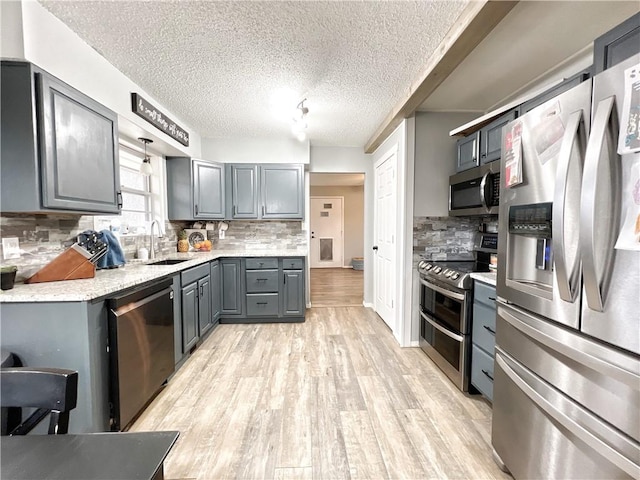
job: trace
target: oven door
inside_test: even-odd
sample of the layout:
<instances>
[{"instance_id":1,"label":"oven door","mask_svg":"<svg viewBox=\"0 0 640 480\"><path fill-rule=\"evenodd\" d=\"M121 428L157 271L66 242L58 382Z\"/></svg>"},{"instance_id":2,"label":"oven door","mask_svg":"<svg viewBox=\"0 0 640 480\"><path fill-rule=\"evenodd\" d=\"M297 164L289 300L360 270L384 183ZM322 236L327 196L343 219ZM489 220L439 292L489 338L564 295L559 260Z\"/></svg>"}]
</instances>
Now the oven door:
<instances>
[{"instance_id":1,"label":"oven door","mask_svg":"<svg viewBox=\"0 0 640 480\"><path fill-rule=\"evenodd\" d=\"M420 310L420 346L425 352L461 391L468 391L469 381L470 335L461 331L468 331L469 326L468 317L469 295L465 293L454 292L421 279L420 294L421 301Z\"/></svg>"}]
</instances>

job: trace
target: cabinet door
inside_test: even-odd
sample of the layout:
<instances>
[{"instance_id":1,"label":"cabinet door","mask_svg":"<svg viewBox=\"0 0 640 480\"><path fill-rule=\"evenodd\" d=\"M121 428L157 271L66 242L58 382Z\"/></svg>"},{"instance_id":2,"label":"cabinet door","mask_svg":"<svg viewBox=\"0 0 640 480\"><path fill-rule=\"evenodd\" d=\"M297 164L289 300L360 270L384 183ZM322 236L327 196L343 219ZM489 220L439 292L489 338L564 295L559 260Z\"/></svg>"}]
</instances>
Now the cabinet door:
<instances>
[{"instance_id":1,"label":"cabinet door","mask_svg":"<svg viewBox=\"0 0 640 480\"><path fill-rule=\"evenodd\" d=\"M594 41L594 66L595 70L594 74L598 74L607 69L640 52L640 14L639 12Z\"/></svg>"},{"instance_id":2,"label":"cabinet door","mask_svg":"<svg viewBox=\"0 0 640 480\"><path fill-rule=\"evenodd\" d=\"M302 165L262 165L260 169L261 209L261 218L303 219L304 203L304 174Z\"/></svg>"},{"instance_id":3,"label":"cabinet door","mask_svg":"<svg viewBox=\"0 0 640 480\"><path fill-rule=\"evenodd\" d=\"M119 213L121 203L119 173L117 117L115 113L56 79L44 73L38 73L37 77L39 86L39 116L41 163L42 207L87 212Z\"/></svg>"},{"instance_id":4,"label":"cabinet door","mask_svg":"<svg viewBox=\"0 0 640 480\"><path fill-rule=\"evenodd\" d=\"M479 131L457 141L457 158L456 171L460 172L476 166L479 164L479 153L480 133Z\"/></svg>"},{"instance_id":5,"label":"cabinet door","mask_svg":"<svg viewBox=\"0 0 640 480\"><path fill-rule=\"evenodd\" d=\"M212 323L215 323L219 318L221 311L221 292L220 269L220 263L217 259L210 264L211 268L210 272L211 286L211 313Z\"/></svg>"},{"instance_id":6,"label":"cabinet door","mask_svg":"<svg viewBox=\"0 0 640 480\"><path fill-rule=\"evenodd\" d=\"M198 315L200 336L204 335L212 326L211 318L211 287L210 276L206 276L198 281L198 292L199 296L198 303Z\"/></svg>"},{"instance_id":7,"label":"cabinet door","mask_svg":"<svg viewBox=\"0 0 640 480\"><path fill-rule=\"evenodd\" d=\"M224 315L240 315L243 313L242 304L242 297L243 293L242 288L240 259L225 259L221 261L221 280L222 304L221 313Z\"/></svg>"},{"instance_id":8,"label":"cabinet door","mask_svg":"<svg viewBox=\"0 0 640 480\"><path fill-rule=\"evenodd\" d=\"M258 173L258 169L256 165L231 165L232 209L231 216L238 219L242 218L253 219L258 218L258 182L257 177Z\"/></svg>"},{"instance_id":9,"label":"cabinet door","mask_svg":"<svg viewBox=\"0 0 640 480\"><path fill-rule=\"evenodd\" d=\"M304 278L302 270L284 270L283 279L283 316L304 316L305 309L304 288Z\"/></svg>"},{"instance_id":10,"label":"cabinet door","mask_svg":"<svg viewBox=\"0 0 640 480\"><path fill-rule=\"evenodd\" d=\"M193 170L194 218L211 219L223 219L225 216L224 201L225 196L224 187L224 165L198 160L193 160L192 166Z\"/></svg>"},{"instance_id":11,"label":"cabinet door","mask_svg":"<svg viewBox=\"0 0 640 480\"><path fill-rule=\"evenodd\" d=\"M191 347L197 343L198 337L198 282L194 282L182 288L182 324L183 346L183 351L188 352Z\"/></svg>"},{"instance_id":12,"label":"cabinet door","mask_svg":"<svg viewBox=\"0 0 640 480\"><path fill-rule=\"evenodd\" d=\"M515 110L513 110L495 120L483 128L481 130L481 164L485 164L501 158L502 134L502 128L508 123L515 119Z\"/></svg>"}]
</instances>

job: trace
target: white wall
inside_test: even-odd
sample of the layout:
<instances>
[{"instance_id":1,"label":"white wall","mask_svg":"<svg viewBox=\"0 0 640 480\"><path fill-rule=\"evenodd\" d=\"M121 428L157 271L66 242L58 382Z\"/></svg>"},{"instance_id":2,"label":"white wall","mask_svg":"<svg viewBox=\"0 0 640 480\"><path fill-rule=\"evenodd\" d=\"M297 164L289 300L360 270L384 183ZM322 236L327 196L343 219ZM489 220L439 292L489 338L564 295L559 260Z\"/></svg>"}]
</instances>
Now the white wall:
<instances>
[{"instance_id":1,"label":"white wall","mask_svg":"<svg viewBox=\"0 0 640 480\"><path fill-rule=\"evenodd\" d=\"M310 195L315 196L339 196L344 198L344 225L343 266L347 267L351 266L351 260L355 257L363 257L364 253L364 185L359 186L312 186L310 189Z\"/></svg>"},{"instance_id":2,"label":"white wall","mask_svg":"<svg viewBox=\"0 0 640 480\"><path fill-rule=\"evenodd\" d=\"M412 294L412 262L414 186L413 182L415 149L415 118L404 119L402 124L380 145L372 155L372 161L374 165L393 148L397 148L398 165L397 174L397 204L396 213L398 233L396 244L397 254L395 291L396 305L396 319L395 326L392 330L394 335L401 346L411 346L416 344L417 340L412 339L412 323L411 316ZM373 229L371 233L373 239Z\"/></svg>"},{"instance_id":3,"label":"white wall","mask_svg":"<svg viewBox=\"0 0 640 480\"><path fill-rule=\"evenodd\" d=\"M448 216L448 186L449 176L455 173L456 154L456 145L457 137L449 137L449 131L468 122L478 115L473 113L457 113L417 112L415 118L415 136L414 197L414 216Z\"/></svg>"},{"instance_id":4,"label":"white wall","mask_svg":"<svg viewBox=\"0 0 640 480\"><path fill-rule=\"evenodd\" d=\"M374 189L373 164L371 155L365 154L362 148L356 147L317 147L311 146L309 173L365 173L364 194L364 304L370 306L373 301L373 258L372 254L373 240L373 227Z\"/></svg>"},{"instance_id":5,"label":"white wall","mask_svg":"<svg viewBox=\"0 0 640 480\"><path fill-rule=\"evenodd\" d=\"M201 158L208 160L226 163L295 163L310 164L309 141L301 142L293 138L277 139L247 138L202 138Z\"/></svg>"},{"instance_id":6,"label":"white wall","mask_svg":"<svg viewBox=\"0 0 640 480\"><path fill-rule=\"evenodd\" d=\"M0 30L1 34L0 45L0 58L9 59L24 59L24 44L22 32L22 4L18 1L6 1L0 1Z\"/></svg>"},{"instance_id":7,"label":"white wall","mask_svg":"<svg viewBox=\"0 0 640 480\"><path fill-rule=\"evenodd\" d=\"M8 40L7 52L19 50L18 41L20 25L24 44L24 58L52 74L117 113L119 118L119 128L121 133L133 139L144 135L154 140L153 151L162 154L200 156L200 136L185 122L168 110L111 64L85 42L67 26L35 1L24 1L20 3L21 9L14 5L5 6L3 1L2 35L1 40L3 57L5 53L5 39ZM167 115L190 133L190 146L186 148L132 112L130 96L131 92L136 92L163 111ZM5 31L4 27L6 22L13 27Z\"/></svg>"}]
</instances>

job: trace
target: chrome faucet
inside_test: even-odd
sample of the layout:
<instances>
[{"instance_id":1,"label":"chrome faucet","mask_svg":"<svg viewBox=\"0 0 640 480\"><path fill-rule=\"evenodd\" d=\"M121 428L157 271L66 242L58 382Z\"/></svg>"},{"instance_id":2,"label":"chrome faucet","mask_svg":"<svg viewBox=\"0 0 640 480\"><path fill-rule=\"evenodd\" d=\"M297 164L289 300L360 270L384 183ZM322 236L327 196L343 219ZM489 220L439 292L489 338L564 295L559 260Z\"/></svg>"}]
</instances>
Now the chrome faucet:
<instances>
[{"instance_id":1,"label":"chrome faucet","mask_svg":"<svg viewBox=\"0 0 640 480\"><path fill-rule=\"evenodd\" d=\"M158 232L158 236L160 236L160 228L158 220L153 220L151 224L150 233L150 259L155 259L154 238L153 231L154 233L154 225L158 226L157 227Z\"/></svg>"}]
</instances>

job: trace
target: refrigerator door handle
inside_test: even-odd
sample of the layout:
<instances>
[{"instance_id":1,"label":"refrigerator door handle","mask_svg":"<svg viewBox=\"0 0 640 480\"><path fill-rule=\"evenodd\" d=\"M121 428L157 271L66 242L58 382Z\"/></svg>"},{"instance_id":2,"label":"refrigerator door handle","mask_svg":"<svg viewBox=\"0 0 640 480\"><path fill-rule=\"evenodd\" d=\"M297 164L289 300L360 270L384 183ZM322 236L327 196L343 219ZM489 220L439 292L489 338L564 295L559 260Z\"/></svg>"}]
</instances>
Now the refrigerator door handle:
<instances>
[{"instance_id":1,"label":"refrigerator door handle","mask_svg":"<svg viewBox=\"0 0 640 480\"><path fill-rule=\"evenodd\" d=\"M618 130L614 95L600 101L596 108L591 127L591 133L586 150L580 210L580 236L584 282L587 304L590 309L600 312L604 311L604 305L608 289L615 252L614 247L618 229L620 180L619 162L616 158L616 134ZM613 216L609 218L609 225L596 225L598 213L603 207L598 204L606 198L612 199ZM608 195L598 195L598 189L603 183L604 172L610 177ZM596 235L606 240L596 246ZM602 171L602 166L607 167L608 171Z\"/></svg>"},{"instance_id":2,"label":"refrigerator door handle","mask_svg":"<svg viewBox=\"0 0 640 480\"><path fill-rule=\"evenodd\" d=\"M578 240L572 244L567 244L567 233L570 235L577 230L578 222L575 218L572 225L565 226L566 216L568 196L572 195L576 198L570 198L569 202L574 201L576 208L579 204L580 186L582 179L582 166L585 144L586 146L583 118L583 110L580 109L569 116L558 158L558 165L555 186L553 206L552 229L552 248L554 255L557 285L561 299L567 302L574 303L576 298L577 286L580 280L579 267Z\"/></svg>"},{"instance_id":3,"label":"refrigerator door handle","mask_svg":"<svg viewBox=\"0 0 640 480\"><path fill-rule=\"evenodd\" d=\"M630 441L615 432L610 433L603 429L599 431L593 431L583 427L592 423L587 421L580 421L580 417L584 415L581 407L576 407L577 411L575 420L560 409L556 407L555 403L546 398L544 391L540 391L519 375L509 364L507 357L503 357L502 352L498 351L495 357L495 362L509 379L539 408L556 422L564 427L571 434L579 439L603 457L634 478L638 478L640 474L640 469L634 461L628 458L607 443L608 437L615 436L615 443L622 442L626 444L628 450L637 452L637 448Z\"/></svg>"}]
</instances>

